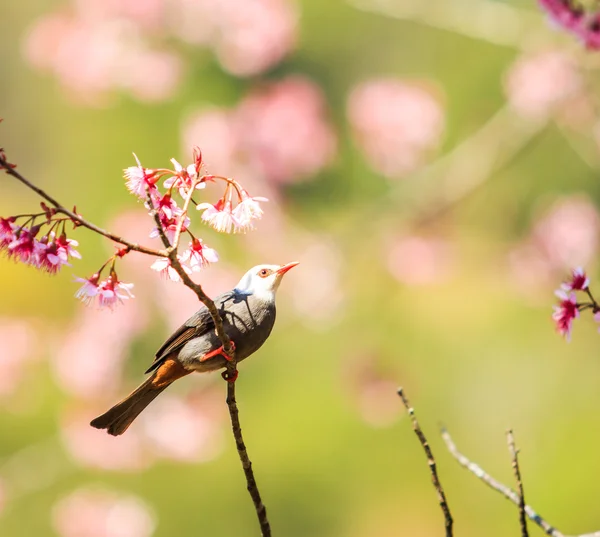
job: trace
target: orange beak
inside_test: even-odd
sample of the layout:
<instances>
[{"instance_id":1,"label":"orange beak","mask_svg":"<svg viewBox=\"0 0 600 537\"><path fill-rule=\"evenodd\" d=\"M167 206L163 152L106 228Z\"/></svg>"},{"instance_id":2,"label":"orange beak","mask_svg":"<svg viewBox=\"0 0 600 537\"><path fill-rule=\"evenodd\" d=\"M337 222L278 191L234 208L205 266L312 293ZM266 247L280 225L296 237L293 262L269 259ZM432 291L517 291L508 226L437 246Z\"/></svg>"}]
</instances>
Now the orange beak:
<instances>
[{"instance_id":1,"label":"orange beak","mask_svg":"<svg viewBox=\"0 0 600 537\"><path fill-rule=\"evenodd\" d=\"M283 265L278 269L277 269L276 273L281 276L291 269L299 264L299 262L292 262L285 265Z\"/></svg>"}]
</instances>

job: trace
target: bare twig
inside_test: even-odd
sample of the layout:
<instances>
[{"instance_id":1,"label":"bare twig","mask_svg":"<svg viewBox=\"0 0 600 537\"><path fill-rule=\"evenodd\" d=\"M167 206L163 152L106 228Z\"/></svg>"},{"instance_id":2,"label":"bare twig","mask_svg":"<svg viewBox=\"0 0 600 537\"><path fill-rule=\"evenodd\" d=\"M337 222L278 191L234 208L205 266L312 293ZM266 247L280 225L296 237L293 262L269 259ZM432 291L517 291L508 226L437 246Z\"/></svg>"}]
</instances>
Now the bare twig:
<instances>
[{"instance_id":1,"label":"bare twig","mask_svg":"<svg viewBox=\"0 0 600 537\"><path fill-rule=\"evenodd\" d=\"M522 537L528 537L527 518L525 511L525 505L524 490L518 460L518 451L516 447L513 432L512 430L507 430L507 438L508 446L511 457L512 466L516 481L518 490L519 502L519 519Z\"/></svg>"},{"instance_id":2,"label":"bare twig","mask_svg":"<svg viewBox=\"0 0 600 537\"><path fill-rule=\"evenodd\" d=\"M404 393L403 388L399 388L397 392L408 412L412 422L413 428L423 448L427 457L434 487L437 493L439 504L442 510L444 516L445 522L446 537L452 537L453 533L453 521L444 491L439 478L434 457L428 442L416 418L414 411Z\"/></svg>"},{"instance_id":3,"label":"bare twig","mask_svg":"<svg viewBox=\"0 0 600 537\"><path fill-rule=\"evenodd\" d=\"M265 507L262 501L242 435L238 409L235 397L235 384L234 380L237 374L234 346L223 328L223 321L213 300L205 294L201 286L192 280L182 266L177 255L179 240L185 216L193 193L193 186L185 201L181 218L177 226L173 245L168 239L157 212L150 194L148 194L148 207L157 227L158 232L166 250L155 250L135 244L102 229L66 208L40 188L36 186L14 169L0 150L0 168L5 170L8 174L17 179L51 204L57 211L67 216L81 225L115 242L122 244L132 250L150 255L169 258L171 265L178 274L185 285L196 293L197 297L207 308L215 324L215 330L223 346L224 350L232 359L227 364L227 374L226 378L232 380L228 385L226 402L229 410L233 433L239 457L241 461L247 483L247 487L254 504L263 537L271 537L271 531Z\"/></svg>"},{"instance_id":4,"label":"bare twig","mask_svg":"<svg viewBox=\"0 0 600 537\"><path fill-rule=\"evenodd\" d=\"M518 494L508 487L492 477L478 465L470 460L459 451L450 435L446 429L442 429L441 435L444 440L449 451L460 464L471 472L487 485L501 494L507 499L518 506L520 502ZM527 517L543 529L546 534L552 537L600 537L600 531L574 536L569 536L562 533L551 525L543 518L529 505L525 505L524 510Z\"/></svg>"},{"instance_id":5,"label":"bare twig","mask_svg":"<svg viewBox=\"0 0 600 537\"><path fill-rule=\"evenodd\" d=\"M21 182L51 204L56 210L56 211L65 215L80 225L89 229L117 243L121 244L134 251L154 256L166 256L167 252L150 248L130 242L123 238L107 231L90 222L74 212L67 209L43 190L32 183L21 174L0 155L0 168L5 170L5 172Z\"/></svg>"}]
</instances>

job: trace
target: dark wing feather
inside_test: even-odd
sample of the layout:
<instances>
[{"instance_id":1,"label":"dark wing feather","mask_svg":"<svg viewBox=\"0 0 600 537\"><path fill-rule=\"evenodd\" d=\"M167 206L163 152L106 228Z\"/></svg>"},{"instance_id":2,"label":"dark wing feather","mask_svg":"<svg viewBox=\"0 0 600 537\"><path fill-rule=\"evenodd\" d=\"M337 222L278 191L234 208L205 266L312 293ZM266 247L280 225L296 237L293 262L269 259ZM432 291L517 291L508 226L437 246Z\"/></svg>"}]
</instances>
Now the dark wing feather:
<instances>
[{"instance_id":1,"label":"dark wing feather","mask_svg":"<svg viewBox=\"0 0 600 537\"><path fill-rule=\"evenodd\" d=\"M188 341L205 333L214 327L214 323L207 309L203 308L191 317L169 337L156 353L154 360L151 365L145 373L150 373L161 365L168 355L184 346Z\"/></svg>"},{"instance_id":2,"label":"dark wing feather","mask_svg":"<svg viewBox=\"0 0 600 537\"><path fill-rule=\"evenodd\" d=\"M193 315L180 327L170 336L156 353L155 358L151 366L146 372L146 374L151 372L160 366L167 356L180 349L190 340L200 336L214 329L214 322L206 307L203 307ZM214 300L222 314L227 301L235 297L235 291L231 291L222 294Z\"/></svg>"}]
</instances>

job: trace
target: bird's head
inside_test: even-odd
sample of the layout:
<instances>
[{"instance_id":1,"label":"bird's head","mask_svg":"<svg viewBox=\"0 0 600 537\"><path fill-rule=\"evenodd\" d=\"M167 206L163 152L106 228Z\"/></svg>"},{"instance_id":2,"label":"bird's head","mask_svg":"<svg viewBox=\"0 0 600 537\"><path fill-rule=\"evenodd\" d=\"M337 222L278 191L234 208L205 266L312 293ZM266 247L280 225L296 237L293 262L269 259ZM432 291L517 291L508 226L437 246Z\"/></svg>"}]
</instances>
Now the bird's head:
<instances>
[{"instance_id":1,"label":"bird's head","mask_svg":"<svg viewBox=\"0 0 600 537\"><path fill-rule=\"evenodd\" d=\"M244 294L250 294L265 300L274 300L276 292L285 273L300 263L292 262L284 265L259 265L254 267L247 272L236 286L235 290Z\"/></svg>"}]
</instances>

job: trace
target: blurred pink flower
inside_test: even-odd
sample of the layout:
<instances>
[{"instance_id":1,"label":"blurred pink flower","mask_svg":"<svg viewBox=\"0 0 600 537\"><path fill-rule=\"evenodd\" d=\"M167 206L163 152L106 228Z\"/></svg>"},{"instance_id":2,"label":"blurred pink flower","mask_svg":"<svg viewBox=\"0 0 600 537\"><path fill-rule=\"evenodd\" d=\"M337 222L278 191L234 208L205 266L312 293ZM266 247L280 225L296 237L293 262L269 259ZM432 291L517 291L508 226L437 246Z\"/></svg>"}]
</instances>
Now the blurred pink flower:
<instances>
[{"instance_id":1,"label":"blurred pink flower","mask_svg":"<svg viewBox=\"0 0 600 537\"><path fill-rule=\"evenodd\" d=\"M259 74L280 62L292 49L296 43L297 17L295 7L291 0L257 0L240 2L235 0L222 0L218 5L217 16L219 17L220 25L214 47L217 57L225 69L234 75L247 76Z\"/></svg>"},{"instance_id":2,"label":"blurred pink flower","mask_svg":"<svg viewBox=\"0 0 600 537\"><path fill-rule=\"evenodd\" d=\"M120 384L122 364L131 341L148 325L148 311L139 303L133 300L126 308L119 308L112 312L86 308L82 308L72 325L66 330L64 339L58 346L52 357L52 365L59 384L66 391L81 398L91 398L115 393Z\"/></svg>"},{"instance_id":3,"label":"blurred pink flower","mask_svg":"<svg viewBox=\"0 0 600 537\"><path fill-rule=\"evenodd\" d=\"M89 425L91 412L79 412L68 417L66 422L61 425L60 431L63 442L67 450L77 463L83 466L105 470L122 471L136 471L147 467L152 462L144 450L144 442L137 428L132 428L124 435L117 440L104 432L93 428Z\"/></svg>"},{"instance_id":4,"label":"blurred pink flower","mask_svg":"<svg viewBox=\"0 0 600 537\"><path fill-rule=\"evenodd\" d=\"M319 87L313 82L301 76L290 76L282 80L262 85L254 90L233 110L212 109L193 113L184 123L182 136L185 145L193 144L202 146L208 160L207 165L209 169L235 176L261 175L271 181L282 183L294 182L315 174L332 162L337 150L337 137L328 119L326 101Z\"/></svg>"},{"instance_id":5,"label":"blurred pink flower","mask_svg":"<svg viewBox=\"0 0 600 537\"><path fill-rule=\"evenodd\" d=\"M416 236L405 236L394 240L388 247L387 267L391 274L400 281L409 285L425 285L441 282L449 276L454 263L454 253L450 244L442 239Z\"/></svg>"},{"instance_id":6,"label":"blurred pink flower","mask_svg":"<svg viewBox=\"0 0 600 537\"><path fill-rule=\"evenodd\" d=\"M74 0L75 9L78 15L85 20L102 22L100 21L115 19L126 19L132 21L146 29L160 29L164 24L167 6L167 0L103 0L100 2L97 0Z\"/></svg>"},{"instance_id":7,"label":"blurred pink flower","mask_svg":"<svg viewBox=\"0 0 600 537\"><path fill-rule=\"evenodd\" d=\"M2 371L2 375L0 375L0 397L8 396L15 392L24 376L27 363L34 358L38 343L36 332L27 321L14 318L0 319L0 371Z\"/></svg>"},{"instance_id":8,"label":"blurred pink flower","mask_svg":"<svg viewBox=\"0 0 600 537\"><path fill-rule=\"evenodd\" d=\"M53 524L56 531L61 537L149 537L153 534L155 527L155 520L151 511L144 501L137 496L121 494L104 490L88 489L82 488L75 491L58 501L53 508Z\"/></svg>"},{"instance_id":9,"label":"blurred pink flower","mask_svg":"<svg viewBox=\"0 0 600 537\"><path fill-rule=\"evenodd\" d=\"M180 82L182 71L180 59L164 51L156 52L149 50L142 37L140 28L133 20L84 18L76 13L63 12L48 15L38 20L28 33L25 43L25 56L37 68L53 72L73 97L86 105L105 105L111 89L128 89L138 98L149 101L165 100L172 95Z\"/></svg>"},{"instance_id":10,"label":"blurred pink flower","mask_svg":"<svg viewBox=\"0 0 600 537\"><path fill-rule=\"evenodd\" d=\"M280 62L294 48L297 31L297 12L295 3L291 0L254 0L250 2L241 2L237 0L178 0L173 3L171 29L180 38L192 44L211 46L224 69L237 76L250 76L259 74Z\"/></svg>"},{"instance_id":11,"label":"blurred pink flower","mask_svg":"<svg viewBox=\"0 0 600 537\"><path fill-rule=\"evenodd\" d=\"M444 128L444 111L439 101L431 91L416 83L390 78L384 78L363 82L353 89L348 99L347 114L358 147L363 151L368 162L376 171L390 177L400 177L412 172L421 165L427 153L437 148L440 143Z\"/></svg>"},{"instance_id":12,"label":"blurred pink flower","mask_svg":"<svg viewBox=\"0 0 600 537\"><path fill-rule=\"evenodd\" d=\"M537 119L545 119L556 107L567 99L576 95L581 87L581 77L574 62L567 53L559 51L545 51L532 54L528 54L517 59L506 74L504 81L505 89L509 102L516 111L525 117Z\"/></svg>"},{"instance_id":13,"label":"blurred pink flower","mask_svg":"<svg viewBox=\"0 0 600 537\"><path fill-rule=\"evenodd\" d=\"M219 414L215 413L211 407L215 407L206 396L194 403L169 394L165 394L155 401L151 407L141 416L143 433L152 443L158 455L176 460L192 462L207 461L217 456L223 448L221 424L218 419Z\"/></svg>"},{"instance_id":14,"label":"blurred pink flower","mask_svg":"<svg viewBox=\"0 0 600 537\"><path fill-rule=\"evenodd\" d=\"M326 101L319 87L313 82L301 76L291 76L283 80L265 85L250 93L240 104L236 114L239 143L250 163L268 179L278 182L292 182L307 176L314 175L333 160L337 147L336 136L327 118Z\"/></svg>"},{"instance_id":15,"label":"blurred pink flower","mask_svg":"<svg viewBox=\"0 0 600 537\"><path fill-rule=\"evenodd\" d=\"M533 230L533 239L552 265L562 271L567 270L574 265L587 266L597 254L600 237L600 218L594 205L588 198L579 195L560 199L554 203L546 213L536 223Z\"/></svg>"}]
</instances>

